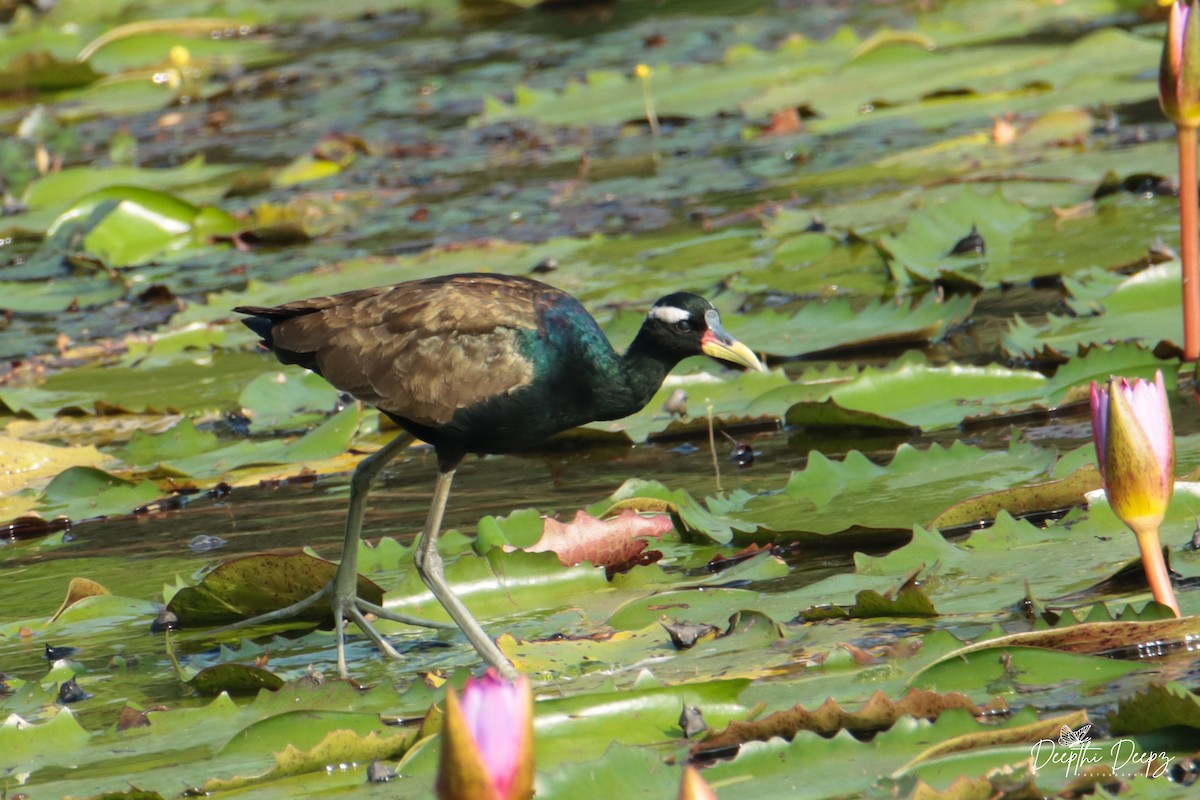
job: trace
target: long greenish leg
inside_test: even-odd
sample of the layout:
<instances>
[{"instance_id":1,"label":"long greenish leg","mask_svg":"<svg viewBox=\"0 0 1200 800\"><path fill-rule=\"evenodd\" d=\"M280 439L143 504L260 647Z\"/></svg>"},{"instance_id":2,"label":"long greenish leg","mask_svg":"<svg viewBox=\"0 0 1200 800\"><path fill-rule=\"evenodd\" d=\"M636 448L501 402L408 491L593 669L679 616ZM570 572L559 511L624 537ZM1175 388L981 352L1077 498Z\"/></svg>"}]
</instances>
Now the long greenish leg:
<instances>
[{"instance_id":1,"label":"long greenish leg","mask_svg":"<svg viewBox=\"0 0 1200 800\"><path fill-rule=\"evenodd\" d=\"M414 441L414 437L406 432L394 438L383 447L360 462L353 473L350 484L350 494L341 561L333 583L334 596L341 598L355 598L357 587L357 568L358 548L368 493L373 482L380 472L404 449Z\"/></svg>"},{"instance_id":2,"label":"long greenish leg","mask_svg":"<svg viewBox=\"0 0 1200 800\"><path fill-rule=\"evenodd\" d=\"M349 507L345 529L342 558L333 580L319 591L289 606L216 629L213 633L240 629L291 618L323 599L330 598L335 622L338 670L341 677L346 677L344 618L348 615L388 657L399 658L400 654L364 617L359 608L386 618L417 626L439 629L454 629L456 625L430 621L391 612L357 597L357 556L367 497L371 485L382 469L415 439L409 434L403 432L378 451L363 459L356 468L351 479Z\"/></svg>"},{"instance_id":3,"label":"long greenish leg","mask_svg":"<svg viewBox=\"0 0 1200 800\"><path fill-rule=\"evenodd\" d=\"M508 680L516 680L518 673L513 665L486 633L458 596L452 590L444 576L444 565L436 545L455 470L451 469L438 474L433 499L427 520L416 549L415 562L418 571L426 585L478 652L484 662L494 667Z\"/></svg>"},{"instance_id":4,"label":"long greenish leg","mask_svg":"<svg viewBox=\"0 0 1200 800\"><path fill-rule=\"evenodd\" d=\"M362 460L355 469L350 482L350 496L343 543L342 558L331 585L332 599L331 603L334 616L338 674L342 677L349 677L345 656L344 618L349 615L359 627L380 649L389 658L397 659L401 656L395 649L365 618L357 607L359 600L357 593L358 573L357 569L358 549L369 490L376 477L395 457L412 443L415 437L407 433L401 433L379 450Z\"/></svg>"}]
</instances>

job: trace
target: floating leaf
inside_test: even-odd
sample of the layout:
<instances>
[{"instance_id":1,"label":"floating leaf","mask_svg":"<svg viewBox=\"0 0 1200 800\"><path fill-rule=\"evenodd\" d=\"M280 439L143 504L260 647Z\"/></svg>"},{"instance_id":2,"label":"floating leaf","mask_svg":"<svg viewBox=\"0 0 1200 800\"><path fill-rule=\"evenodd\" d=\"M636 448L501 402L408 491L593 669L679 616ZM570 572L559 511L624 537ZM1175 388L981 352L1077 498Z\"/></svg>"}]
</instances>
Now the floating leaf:
<instances>
[{"instance_id":1,"label":"floating leaf","mask_svg":"<svg viewBox=\"0 0 1200 800\"><path fill-rule=\"evenodd\" d=\"M965 423L990 423L1033 410L1049 410L1070 399L1083 401L1089 381L1113 373L1151 376L1163 365L1150 353L1133 345L1104 349L1095 348L1063 369L1051 379L1036 371L1012 369L995 365L984 367L954 364L944 367L930 366L919 353L906 354L885 369L866 368L857 378L840 381L815 396L812 390L801 386L792 390L802 401L786 411L787 424L816 428L820 422L834 428L902 430L907 426L933 431ZM834 409L821 408L819 404L831 398ZM777 400L785 400L787 391L780 391Z\"/></svg>"},{"instance_id":2,"label":"floating leaf","mask_svg":"<svg viewBox=\"0 0 1200 800\"><path fill-rule=\"evenodd\" d=\"M975 286L994 285L999 282L988 274L996 263L1003 268L1012 257L1012 238L1034 219L1034 214L1024 205L1007 201L999 190L983 193L964 188L959 195L920 210L910 217L904 232L897 236L883 236L881 245L889 255L889 266L896 281L904 283L913 278L928 282L939 280ZM968 257L953 252L956 242L973 230L978 230L987 242L987 252Z\"/></svg>"},{"instance_id":3,"label":"floating leaf","mask_svg":"<svg viewBox=\"0 0 1200 800\"><path fill-rule=\"evenodd\" d=\"M1108 714L1108 724L1113 734L1120 735L1144 733L1176 725L1200 728L1200 699L1185 687L1177 683L1162 684L1152 683L1144 689L1121 699L1116 709Z\"/></svg>"},{"instance_id":4,"label":"floating leaf","mask_svg":"<svg viewBox=\"0 0 1200 800\"><path fill-rule=\"evenodd\" d=\"M75 521L91 518L129 513L162 497L164 493L149 481L134 483L115 476L102 470L90 467L70 467L59 474L46 486L39 501L38 510L44 515L60 515Z\"/></svg>"},{"instance_id":5,"label":"floating leaf","mask_svg":"<svg viewBox=\"0 0 1200 800\"><path fill-rule=\"evenodd\" d=\"M85 598L89 597L111 595L110 591L97 582L87 578L77 577L71 579L66 596L58 611L51 617L50 622L57 620L66 610Z\"/></svg>"},{"instance_id":6,"label":"floating leaf","mask_svg":"<svg viewBox=\"0 0 1200 800\"><path fill-rule=\"evenodd\" d=\"M983 748L1011 744L1032 745L1042 740L1056 736L1061 730L1079 728L1089 722L1085 712L1079 711L1040 720L1023 725L998 728L946 739L922 752L905 766L905 771L922 762L954 753L960 753Z\"/></svg>"},{"instance_id":7,"label":"floating leaf","mask_svg":"<svg viewBox=\"0 0 1200 800\"><path fill-rule=\"evenodd\" d=\"M197 476L219 476L242 467L265 464L303 464L304 462L330 458L345 452L358 425L359 406L355 404L344 409L301 437L291 441L240 441L230 445L163 462L165 466L179 474Z\"/></svg>"},{"instance_id":8,"label":"floating leaf","mask_svg":"<svg viewBox=\"0 0 1200 800\"><path fill-rule=\"evenodd\" d=\"M204 784L204 792L226 791L275 780L289 776L325 770L329 764L364 764L377 759L389 759L397 757L413 744L414 732L404 732L387 737L373 731L363 737L350 730L341 730L328 733L318 744L307 750L302 750L288 744L282 752L275 754L275 767L261 775L245 775L228 778L212 778Z\"/></svg>"},{"instance_id":9,"label":"floating leaf","mask_svg":"<svg viewBox=\"0 0 1200 800\"><path fill-rule=\"evenodd\" d=\"M190 418L185 418L167 430L157 434L148 434L142 431L136 431L127 445L118 452L119 457L128 464L144 467L151 467L172 459L187 458L215 450L221 446L218 437L210 431L198 431Z\"/></svg>"},{"instance_id":10,"label":"floating leaf","mask_svg":"<svg viewBox=\"0 0 1200 800\"><path fill-rule=\"evenodd\" d=\"M1182 324L1180 292L1180 262L1174 261L1147 268L1125 279L1103 297L1072 304L1072 314L1062 316L1050 314L1044 324L1033 326L1018 317L1012 322L1004 338L1005 349L1013 355L1028 356L1047 354L1061 358L1071 356L1085 345L1135 341L1150 347L1165 345L1169 351L1178 351L1182 341Z\"/></svg>"},{"instance_id":11,"label":"floating leaf","mask_svg":"<svg viewBox=\"0 0 1200 800\"><path fill-rule=\"evenodd\" d=\"M643 553L648 545L647 538L661 540L662 536L674 527L670 517L664 515L642 516L627 508L614 518L600 520L580 509L570 523L563 523L550 518L544 519L544 533L537 543L522 548L528 552L555 552L563 566L572 566L585 561L604 567L611 573L623 571L638 563L645 563Z\"/></svg>"},{"instance_id":12,"label":"floating leaf","mask_svg":"<svg viewBox=\"0 0 1200 800\"><path fill-rule=\"evenodd\" d=\"M63 60L43 50L18 54L0 72L0 94L8 95L29 91L54 91L85 86L102 77L90 65L72 60Z\"/></svg>"},{"instance_id":13,"label":"floating leaf","mask_svg":"<svg viewBox=\"0 0 1200 800\"><path fill-rule=\"evenodd\" d=\"M805 469L792 475L782 493L748 498L737 504L731 497L724 513L758 529L753 538L801 538L833 534L853 528L902 529L915 519L929 521L958 499L955 495L973 495L980 488L1005 486L1043 476L1054 460L1053 452L1014 442L1007 452L985 452L956 440L948 449L935 445L923 451L903 444L886 467L877 464L855 450L838 463L813 450Z\"/></svg>"},{"instance_id":14,"label":"floating leaf","mask_svg":"<svg viewBox=\"0 0 1200 800\"><path fill-rule=\"evenodd\" d=\"M938 615L933 603L923 590L915 586L903 586L893 598L872 590L865 590L856 596L854 605L847 612L850 618L901 617L930 617Z\"/></svg>"},{"instance_id":15,"label":"floating leaf","mask_svg":"<svg viewBox=\"0 0 1200 800\"><path fill-rule=\"evenodd\" d=\"M752 343L757 351L786 356L820 352L830 354L846 350L917 345L937 340L947 328L967 318L974 306L974 299L966 294L943 298L931 293L910 304L899 304L893 301L881 301L863 307L844 298L807 303L795 314L785 314L769 308L749 316L731 315L722 321L743 341Z\"/></svg>"},{"instance_id":16,"label":"floating leaf","mask_svg":"<svg viewBox=\"0 0 1200 800\"><path fill-rule=\"evenodd\" d=\"M735 531L752 531L756 526L732 516L710 510L682 490L671 490L657 482L633 479L625 482L612 496L609 500L592 507L589 511L601 517L627 509L643 512L668 511L677 516L688 531L720 543L727 543L732 540Z\"/></svg>"},{"instance_id":17,"label":"floating leaf","mask_svg":"<svg viewBox=\"0 0 1200 800\"><path fill-rule=\"evenodd\" d=\"M0 494L10 492L58 474L71 467L82 466L97 468L108 463L111 459L90 445L82 446L61 447L2 436L0 440Z\"/></svg>"},{"instance_id":18,"label":"floating leaf","mask_svg":"<svg viewBox=\"0 0 1200 800\"><path fill-rule=\"evenodd\" d=\"M252 426L258 430L296 426L309 423L333 410L338 402L338 391L317 374L306 371L288 370L264 373L253 380L244 387L238 399L244 413L250 417Z\"/></svg>"},{"instance_id":19,"label":"floating leaf","mask_svg":"<svg viewBox=\"0 0 1200 800\"><path fill-rule=\"evenodd\" d=\"M236 221L226 213L211 208L203 209L164 192L132 186L108 186L81 198L68 208L51 224L46 234L48 239L54 237L60 228L82 219L88 219L88 226L82 241L83 251L113 266L124 266L140 263L168 252L204 243L207 237L220 233L230 234L238 229ZM97 220L92 212L105 209Z\"/></svg>"},{"instance_id":20,"label":"floating leaf","mask_svg":"<svg viewBox=\"0 0 1200 800\"><path fill-rule=\"evenodd\" d=\"M175 168L144 168L117 166L102 168L91 166L72 167L44 176L30 185L21 199L30 209L43 212L37 219L45 219L47 225L80 198L107 187L118 186L129 186L174 193L195 201L193 191L207 191L212 197L212 189L200 189L237 169L226 165L207 165L202 156L196 156Z\"/></svg>"},{"instance_id":21,"label":"floating leaf","mask_svg":"<svg viewBox=\"0 0 1200 800\"><path fill-rule=\"evenodd\" d=\"M801 730L814 732L823 736L831 736L840 730L846 730L860 735L871 734L890 728L901 716L935 719L946 709L964 709L977 717L983 710L965 695L957 693L942 693L912 689L898 701L893 701L880 691L874 692L866 703L857 711L846 710L833 698L828 698L817 709L810 711L800 703L788 710L774 713L754 722L734 721L720 731L711 734L691 748L692 758L703 758L709 753L727 756L727 751L751 741L765 741L776 736L790 741Z\"/></svg>"},{"instance_id":22,"label":"floating leaf","mask_svg":"<svg viewBox=\"0 0 1200 800\"><path fill-rule=\"evenodd\" d=\"M1086 494L1102 487L1098 469L1090 463L1063 479L986 493L957 502L938 515L930 524L931 528L945 529L977 524L995 518L1002 510L1017 517L1040 512L1049 512L1081 504Z\"/></svg>"},{"instance_id":23,"label":"floating leaf","mask_svg":"<svg viewBox=\"0 0 1200 800\"><path fill-rule=\"evenodd\" d=\"M187 684L200 693L208 695L217 695L224 692L235 695L255 694L262 690L276 691L284 685L284 681L269 671L258 667L236 664L223 664L202 669Z\"/></svg>"},{"instance_id":24,"label":"floating leaf","mask_svg":"<svg viewBox=\"0 0 1200 800\"><path fill-rule=\"evenodd\" d=\"M1033 647L1057 650L1062 652L1136 659L1167 652L1176 647L1191 648L1195 640L1200 639L1200 617L1187 617L1142 622L1134 621L1101 622L1062 626L1046 630L1016 633L977 642L952 653L925 668L929 669L944 661L957 659L971 653L1007 647Z\"/></svg>"},{"instance_id":25,"label":"floating leaf","mask_svg":"<svg viewBox=\"0 0 1200 800\"><path fill-rule=\"evenodd\" d=\"M308 597L324 588L334 577L338 565L303 553L246 556L225 562L206 575L199 585L181 589L172 599L166 608L177 615L183 626L195 626L235 621L285 607ZM361 574L358 579L358 596L376 604L382 604L383 590ZM295 618L306 621L324 621L330 618L331 608L328 603L314 603Z\"/></svg>"}]
</instances>

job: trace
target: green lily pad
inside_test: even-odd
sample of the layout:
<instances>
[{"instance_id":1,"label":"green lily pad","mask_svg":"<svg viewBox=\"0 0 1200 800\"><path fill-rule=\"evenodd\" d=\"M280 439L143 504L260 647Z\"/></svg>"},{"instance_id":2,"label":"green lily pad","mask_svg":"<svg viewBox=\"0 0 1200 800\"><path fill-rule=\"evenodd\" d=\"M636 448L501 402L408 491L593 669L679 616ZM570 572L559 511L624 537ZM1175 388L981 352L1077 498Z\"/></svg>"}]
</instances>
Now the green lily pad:
<instances>
[{"instance_id":1,"label":"green lily pad","mask_svg":"<svg viewBox=\"0 0 1200 800\"><path fill-rule=\"evenodd\" d=\"M1133 341L1152 347L1165 346L1172 351L1178 351L1182 343L1182 328L1179 262L1170 262L1147 268L1123 280L1107 294L1072 304L1072 314L1068 316L1049 315L1045 323L1035 326L1016 316L1004 338L1005 349L1012 354L1028 356L1046 354L1062 357L1072 355L1086 345Z\"/></svg>"},{"instance_id":2,"label":"green lily pad","mask_svg":"<svg viewBox=\"0 0 1200 800\"><path fill-rule=\"evenodd\" d=\"M881 246L887 251L894 280L901 283L914 279L930 282L938 280L978 286L995 285L996 280L987 276L995 263L1003 269L1011 259L1012 238L1034 219L1034 214L1023 205L1009 202L996 190L984 195L965 188L957 197L948 198L943 204L925 208L912 215L903 235L882 237ZM954 253L956 246L973 232L983 240L986 253L967 248L960 253Z\"/></svg>"},{"instance_id":3,"label":"green lily pad","mask_svg":"<svg viewBox=\"0 0 1200 800\"><path fill-rule=\"evenodd\" d=\"M1152 684L1131 696L1122 698L1117 708L1109 714L1108 720L1111 731L1117 735L1147 732L1174 725L1179 725L1200 728L1200 704L1196 695L1177 682L1164 685Z\"/></svg>"},{"instance_id":4,"label":"green lily pad","mask_svg":"<svg viewBox=\"0 0 1200 800\"><path fill-rule=\"evenodd\" d=\"M54 313L70 308L94 308L124 297L129 289L119 276L100 271L82 278L64 279L53 279L41 281L0 281L0 308L27 313Z\"/></svg>"},{"instance_id":5,"label":"green lily pad","mask_svg":"<svg viewBox=\"0 0 1200 800\"><path fill-rule=\"evenodd\" d=\"M46 235L51 239L60 228L82 219L88 219L88 227L82 241L83 251L113 266L124 266L140 263L160 255L205 243L206 238L218 234L231 234L240 227L229 214L214 208L200 208L167 193L139 187L117 185L105 187L83 197L66 209L48 228ZM93 213L103 208L109 209L98 220Z\"/></svg>"},{"instance_id":6,"label":"green lily pad","mask_svg":"<svg viewBox=\"0 0 1200 800\"><path fill-rule=\"evenodd\" d=\"M957 441L947 448L934 446L922 451L902 444L888 466L879 466L855 450L838 463L813 450L806 469L792 475L782 493L722 502L722 512L756 528L750 539L802 539L828 535L851 529L903 529L914 520L931 521L943 509L966 496L971 496L988 487L999 487L1035 480L1045 474L1056 458L1052 451L1014 442L1007 452L987 452Z\"/></svg>"},{"instance_id":7,"label":"green lily pad","mask_svg":"<svg viewBox=\"0 0 1200 800\"><path fill-rule=\"evenodd\" d=\"M577 597L609 591L604 569L586 565L563 567L554 553L501 552L494 549L485 557L463 554L446 567L446 578L469 609L484 620L526 611L536 611L543 615L551 609L572 610L578 603ZM414 569L408 569L398 586L389 590L383 605L389 610L425 619L444 621L450 619L442 606L436 601ZM407 631L412 629L398 623L379 621L380 631ZM407 570L412 558L401 556L401 563Z\"/></svg>"},{"instance_id":8,"label":"green lily pad","mask_svg":"<svg viewBox=\"0 0 1200 800\"><path fill-rule=\"evenodd\" d=\"M64 516L75 521L96 517L127 514L164 496L163 492L151 482L144 481L136 483L119 478L102 470L90 467L70 467L55 477L43 491L38 506L39 512L46 516Z\"/></svg>"},{"instance_id":9,"label":"green lily pad","mask_svg":"<svg viewBox=\"0 0 1200 800\"><path fill-rule=\"evenodd\" d=\"M198 585L180 590L166 607L178 616L183 625L192 626L236 621L285 607L306 598L324 588L333 578L337 564L303 553L294 554L246 556L223 563L207 575ZM384 592L370 580L359 575L357 595L378 605L382 600ZM311 606L295 618L306 621L323 621L331 616L331 607L326 601Z\"/></svg>"},{"instance_id":10,"label":"green lily pad","mask_svg":"<svg viewBox=\"0 0 1200 800\"><path fill-rule=\"evenodd\" d=\"M214 433L207 431L198 431L191 419L185 418L171 428L158 434L149 434L137 430L128 444L117 455L126 463L144 468L158 465L168 460L191 457L215 450L221 446L219 439Z\"/></svg>"},{"instance_id":11,"label":"green lily pad","mask_svg":"<svg viewBox=\"0 0 1200 800\"><path fill-rule=\"evenodd\" d=\"M284 681L269 671L258 667L235 664L223 664L202 670L186 683L200 693L208 695L227 693L233 695L256 694L262 690L275 691L283 686Z\"/></svg>"},{"instance_id":12,"label":"green lily pad","mask_svg":"<svg viewBox=\"0 0 1200 800\"><path fill-rule=\"evenodd\" d=\"M202 157L197 156L178 167L159 169L117 166L100 169L92 167L74 167L47 175L30 185L21 199L36 215L36 220L44 219L46 226L80 198L106 187L127 186L172 193L196 203L216 198L221 189L216 186L235 169L224 165L207 165ZM36 224L27 219L22 219L22 225Z\"/></svg>"},{"instance_id":13,"label":"green lily pad","mask_svg":"<svg viewBox=\"0 0 1200 800\"><path fill-rule=\"evenodd\" d=\"M1116 374L1151 376L1163 365L1154 355L1134 345L1119 345L1110 349L1094 348L1050 378L1037 371L1006 368L998 365L979 366L952 364L944 367L932 366L917 352L906 354L884 369L867 368L858 376L849 380L816 383L822 392L802 385L776 392L772 398L775 403L785 402L790 394L801 401L790 406L784 418L789 424L813 429L824 426L903 431L905 426L934 431L967 422L991 422L1034 409L1050 409L1068 400L1083 401L1090 381Z\"/></svg>"},{"instance_id":14,"label":"green lily pad","mask_svg":"<svg viewBox=\"0 0 1200 800\"><path fill-rule=\"evenodd\" d=\"M351 405L294 441L256 441L242 440L230 445L163 462L164 466L183 475L215 477L245 466L268 464L296 464L329 458L345 452L358 426L360 413L357 405Z\"/></svg>"},{"instance_id":15,"label":"green lily pad","mask_svg":"<svg viewBox=\"0 0 1200 800\"><path fill-rule=\"evenodd\" d=\"M257 430L293 427L311 422L323 416L337 405L338 391L316 373L305 371L289 370L265 373L257 377L244 387L238 400L245 414L250 417L252 426Z\"/></svg>"},{"instance_id":16,"label":"green lily pad","mask_svg":"<svg viewBox=\"0 0 1200 800\"><path fill-rule=\"evenodd\" d=\"M1085 687L1100 685L1140 669L1140 665L1101 657L1066 653L1015 646L999 646L995 648L984 648L962 656L960 660L943 662L927 668L914 678L914 685L945 691L971 690L982 685L993 691L1006 683L1015 688L1020 685L1053 684L1064 681L1066 675L1072 683L1081 682Z\"/></svg>"},{"instance_id":17,"label":"green lily pad","mask_svg":"<svg viewBox=\"0 0 1200 800\"><path fill-rule=\"evenodd\" d=\"M749 316L733 316L724 321L730 329L738 331L738 336L760 351L789 356L818 352L830 353L842 350L885 347L925 343L937 340L946 328L962 321L971 313L974 300L965 294L942 299L930 293L912 305L898 305L894 302L882 301L862 307L845 299L807 304L793 316L768 309Z\"/></svg>"}]
</instances>

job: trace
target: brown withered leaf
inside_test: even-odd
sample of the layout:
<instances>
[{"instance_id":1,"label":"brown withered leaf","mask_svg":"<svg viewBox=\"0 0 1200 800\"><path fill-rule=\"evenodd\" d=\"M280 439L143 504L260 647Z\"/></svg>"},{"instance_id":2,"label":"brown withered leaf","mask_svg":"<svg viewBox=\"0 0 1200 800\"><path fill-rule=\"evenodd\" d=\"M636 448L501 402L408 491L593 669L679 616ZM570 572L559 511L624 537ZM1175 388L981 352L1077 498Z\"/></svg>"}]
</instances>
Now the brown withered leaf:
<instances>
[{"instance_id":1,"label":"brown withered leaf","mask_svg":"<svg viewBox=\"0 0 1200 800\"><path fill-rule=\"evenodd\" d=\"M789 107L773 113L767 125L763 127L759 134L760 137L768 137L795 134L803 131L805 127L798 109L794 107Z\"/></svg>"},{"instance_id":2,"label":"brown withered leaf","mask_svg":"<svg viewBox=\"0 0 1200 800\"><path fill-rule=\"evenodd\" d=\"M852 656L856 665L862 667L869 666L878 663L879 659L874 655L868 651L853 644L848 642L844 642L839 645Z\"/></svg>"},{"instance_id":3,"label":"brown withered leaf","mask_svg":"<svg viewBox=\"0 0 1200 800\"><path fill-rule=\"evenodd\" d=\"M766 741L777 736L790 740L800 731L805 730L829 737L843 729L856 733L872 733L888 729L903 715L935 720L945 710L955 708L965 709L978 716L983 710L965 695L953 692L943 693L921 690L912 690L897 702L877 690L858 711L846 711L832 696L813 712L798 704L791 709L774 713L754 722L732 721L726 728L707 737L691 749L692 758L704 758L706 753L725 751L751 741Z\"/></svg>"},{"instance_id":4,"label":"brown withered leaf","mask_svg":"<svg viewBox=\"0 0 1200 800\"><path fill-rule=\"evenodd\" d=\"M663 515L644 516L627 509L614 518L601 520L579 509L571 522L564 523L548 518L544 521L543 535L538 542L524 549L530 552L555 552L563 566L573 566L584 561L604 567L610 575L630 568L636 565L655 562L662 556L658 551L645 552L650 536L657 540L674 527L670 517Z\"/></svg>"},{"instance_id":5,"label":"brown withered leaf","mask_svg":"<svg viewBox=\"0 0 1200 800\"><path fill-rule=\"evenodd\" d=\"M62 604L50 620L52 622L56 620L70 607L86 597L110 595L110 591L97 582L87 578L77 577L70 581L66 596Z\"/></svg>"},{"instance_id":6,"label":"brown withered leaf","mask_svg":"<svg viewBox=\"0 0 1200 800\"><path fill-rule=\"evenodd\" d=\"M925 672L938 664L978 651L1016 647L1033 647L1087 655L1104 655L1109 657L1132 659L1175 652L1200 634L1200 616L1190 616L1182 618L1147 621L1123 621L1083 623L1001 636L972 644L953 651L920 669L909 680L910 685Z\"/></svg>"}]
</instances>

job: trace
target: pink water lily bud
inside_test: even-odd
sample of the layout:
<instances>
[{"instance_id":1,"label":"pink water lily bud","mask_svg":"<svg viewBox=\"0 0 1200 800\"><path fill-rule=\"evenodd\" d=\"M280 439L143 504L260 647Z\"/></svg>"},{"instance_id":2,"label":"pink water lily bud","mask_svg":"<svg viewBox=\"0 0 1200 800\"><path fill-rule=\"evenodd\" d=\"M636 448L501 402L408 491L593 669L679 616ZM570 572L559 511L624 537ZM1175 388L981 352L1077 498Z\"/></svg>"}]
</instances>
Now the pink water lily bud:
<instances>
[{"instance_id":1,"label":"pink water lily bud","mask_svg":"<svg viewBox=\"0 0 1200 800\"><path fill-rule=\"evenodd\" d=\"M717 796L694 766L689 765L685 767L680 786L679 800L718 800Z\"/></svg>"},{"instance_id":2,"label":"pink water lily bud","mask_svg":"<svg viewBox=\"0 0 1200 800\"><path fill-rule=\"evenodd\" d=\"M1179 127L1200 128L1200 26L1197 22L1193 0L1175 0L1171 5L1169 20L1160 66L1159 85L1160 104L1166 116Z\"/></svg>"},{"instance_id":3,"label":"pink water lily bud","mask_svg":"<svg viewBox=\"0 0 1200 800\"><path fill-rule=\"evenodd\" d=\"M1094 437L1103 484L1114 512L1135 531L1144 527L1158 528L1172 495L1174 484L1174 455L1172 426L1161 369L1152 383L1141 379L1112 378L1106 387L1093 382L1091 386L1091 402Z\"/></svg>"},{"instance_id":4,"label":"pink water lily bud","mask_svg":"<svg viewBox=\"0 0 1200 800\"><path fill-rule=\"evenodd\" d=\"M1093 381L1091 385L1091 406L1094 438L1103 485L1112 511L1136 534L1154 598L1178 612L1159 542L1159 528L1173 493L1174 483L1174 454L1172 425L1162 373L1159 369L1153 382L1113 377L1105 387Z\"/></svg>"},{"instance_id":5,"label":"pink water lily bud","mask_svg":"<svg viewBox=\"0 0 1200 800\"><path fill-rule=\"evenodd\" d=\"M508 682L492 668L480 679L468 679L460 699L452 687L447 692L436 788L438 800L528 800L534 792L534 748L532 691L524 675L515 683Z\"/></svg>"}]
</instances>

